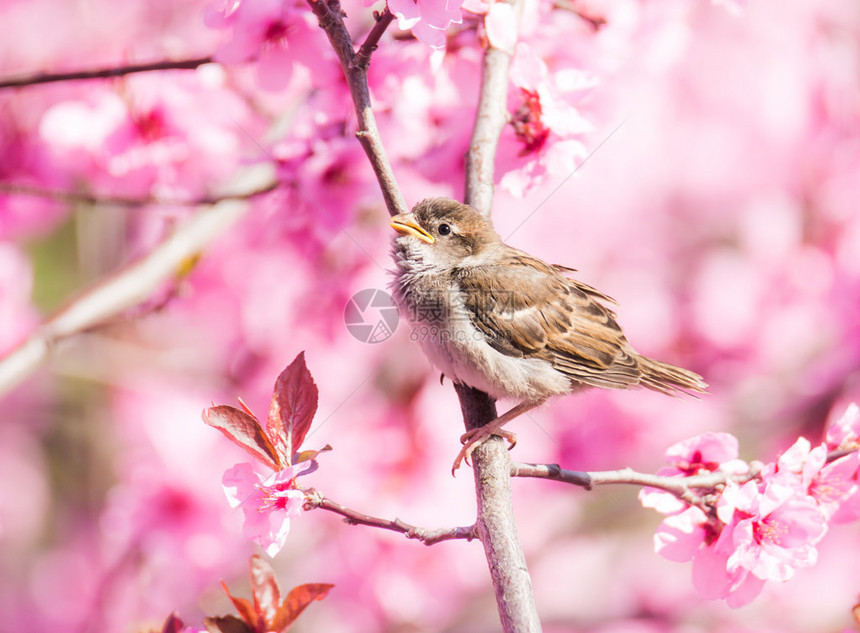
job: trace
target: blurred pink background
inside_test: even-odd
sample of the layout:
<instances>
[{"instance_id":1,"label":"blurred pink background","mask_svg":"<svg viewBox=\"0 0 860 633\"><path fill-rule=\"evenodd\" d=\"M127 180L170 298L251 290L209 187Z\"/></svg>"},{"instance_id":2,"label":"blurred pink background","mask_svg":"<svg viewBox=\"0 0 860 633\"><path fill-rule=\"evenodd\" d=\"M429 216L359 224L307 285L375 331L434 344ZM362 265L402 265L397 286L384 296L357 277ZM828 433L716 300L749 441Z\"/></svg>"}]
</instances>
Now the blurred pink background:
<instances>
[{"instance_id":1,"label":"blurred pink background","mask_svg":"<svg viewBox=\"0 0 860 633\"><path fill-rule=\"evenodd\" d=\"M248 202L250 211L208 249L188 276L120 319L57 344L46 363L3 397L0 423L0 631L146 631L176 610L189 625L232 610L218 583L225 578L234 594L248 596L247 561L256 548L242 537L241 513L227 507L220 476L245 455L199 419L208 404L244 402L264 417L276 374L302 349L320 390L320 409L306 447L333 446L305 482L357 511L431 527L469 525L476 511L470 472L449 476L462 428L455 391L430 368L403 321L391 339L373 346L356 340L343 325L343 310L351 294L388 285L390 228L378 189L356 139L354 114L327 42L308 12L290 25L283 85L263 92L254 63L135 75L106 81L56 83L0 91L0 181L90 194L185 199L209 194L249 165L276 159L282 188ZM554 74L574 68L597 81L592 87L564 94L594 129L580 138L591 155L575 174L549 175L519 198L497 187L494 222L507 243L578 270L577 277L618 299L620 323L638 351L704 374L712 392L700 400L667 398L650 392L593 392L553 401L511 425L520 438L512 458L582 470L632 468L654 473L667 445L710 429L739 435L743 459L771 460L800 434L819 442L828 421L860 396L860 4L853 0L766 0L728 7L700 0L575 2L577 9L607 21L596 31L574 12L543 2L530 6L524 37ZM662 517L639 506L633 486L586 491L542 481L514 480L515 509L545 631L612 633L817 633L853 630L850 609L860 593L858 525L837 526L821 543L819 563L785 584L769 584L755 603L737 611L695 597L688 567L655 555L651 535ZM296 631L475 632L499 630L481 545L452 541L425 548L398 535L345 524L320 510L294 522L286 547L274 561L283 588L307 582L334 582L332 593L301 616ZM0 192L0 353L8 352L47 315L87 286L143 254L196 211L179 205L96 206ZM462 196L462 161L474 110L481 54L468 22L449 31L448 51L441 63L422 42L387 34L371 63L370 79L382 136L409 204L429 194ZM0 5L0 77L210 55L230 35L204 24L205 3L29 0ZM509 127L502 138L497 179L528 161ZM350 30L359 42L371 23L369 8L346 2Z\"/></svg>"}]
</instances>

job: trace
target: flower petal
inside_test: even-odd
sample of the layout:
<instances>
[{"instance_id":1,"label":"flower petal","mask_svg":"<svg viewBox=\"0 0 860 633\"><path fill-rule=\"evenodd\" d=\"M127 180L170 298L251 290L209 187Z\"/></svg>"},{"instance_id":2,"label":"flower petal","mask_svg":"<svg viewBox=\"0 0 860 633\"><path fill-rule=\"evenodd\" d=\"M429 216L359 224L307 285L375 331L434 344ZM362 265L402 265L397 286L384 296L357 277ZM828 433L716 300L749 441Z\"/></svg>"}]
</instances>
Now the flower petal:
<instances>
[{"instance_id":1,"label":"flower petal","mask_svg":"<svg viewBox=\"0 0 860 633\"><path fill-rule=\"evenodd\" d=\"M260 475L256 473L250 463L245 462L237 464L223 473L222 484L226 496L231 507L235 508L242 504L252 497L257 491L262 479Z\"/></svg>"}]
</instances>

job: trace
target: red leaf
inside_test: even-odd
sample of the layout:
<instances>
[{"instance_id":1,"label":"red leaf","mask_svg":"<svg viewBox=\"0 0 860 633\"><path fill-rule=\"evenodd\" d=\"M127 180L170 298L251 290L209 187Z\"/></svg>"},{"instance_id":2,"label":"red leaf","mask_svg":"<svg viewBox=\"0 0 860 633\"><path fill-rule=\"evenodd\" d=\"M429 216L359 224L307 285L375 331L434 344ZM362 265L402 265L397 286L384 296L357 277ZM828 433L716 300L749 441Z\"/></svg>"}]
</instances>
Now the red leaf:
<instances>
[{"instance_id":1,"label":"red leaf","mask_svg":"<svg viewBox=\"0 0 860 633\"><path fill-rule=\"evenodd\" d=\"M252 417L256 418L256 417L251 410L241 398L239 396L238 401L243 411Z\"/></svg>"},{"instance_id":2,"label":"red leaf","mask_svg":"<svg viewBox=\"0 0 860 633\"><path fill-rule=\"evenodd\" d=\"M250 628L246 623L232 615L218 617L208 617L204 619L204 625L209 633L255 633L254 629Z\"/></svg>"},{"instance_id":3,"label":"red leaf","mask_svg":"<svg viewBox=\"0 0 860 633\"><path fill-rule=\"evenodd\" d=\"M279 453L282 463L291 464L293 452L299 449L310 427L318 405L318 389L305 363L304 352L301 352L287 368L277 377L267 423L267 431Z\"/></svg>"},{"instance_id":4,"label":"red leaf","mask_svg":"<svg viewBox=\"0 0 860 633\"><path fill-rule=\"evenodd\" d=\"M259 616L250 601L246 599L235 597L230 593L226 584L222 580L221 584L225 592L239 613L241 618L248 626L249 630L256 631L259 627Z\"/></svg>"},{"instance_id":5,"label":"red leaf","mask_svg":"<svg viewBox=\"0 0 860 633\"><path fill-rule=\"evenodd\" d=\"M203 410L203 421L219 430L229 439L244 449L253 457L276 471L281 469L281 461L277 452L256 418L241 410L231 406L219 405Z\"/></svg>"},{"instance_id":6,"label":"red leaf","mask_svg":"<svg viewBox=\"0 0 860 633\"><path fill-rule=\"evenodd\" d=\"M311 602L325 598L330 590L335 585L326 583L308 583L293 588L289 593L278 611L276 620L272 622L271 630L277 633L281 633L291 626L296 619Z\"/></svg>"},{"instance_id":7,"label":"red leaf","mask_svg":"<svg viewBox=\"0 0 860 633\"><path fill-rule=\"evenodd\" d=\"M267 625L266 630L271 630L270 624L276 617L281 601L280 590L272 566L258 555L253 555L250 561L250 575L255 609Z\"/></svg>"},{"instance_id":8,"label":"red leaf","mask_svg":"<svg viewBox=\"0 0 860 633\"><path fill-rule=\"evenodd\" d=\"M177 613L172 613L167 619L164 624L161 633L180 633L184 628L184 624L182 620L175 614Z\"/></svg>"}]
</instances>

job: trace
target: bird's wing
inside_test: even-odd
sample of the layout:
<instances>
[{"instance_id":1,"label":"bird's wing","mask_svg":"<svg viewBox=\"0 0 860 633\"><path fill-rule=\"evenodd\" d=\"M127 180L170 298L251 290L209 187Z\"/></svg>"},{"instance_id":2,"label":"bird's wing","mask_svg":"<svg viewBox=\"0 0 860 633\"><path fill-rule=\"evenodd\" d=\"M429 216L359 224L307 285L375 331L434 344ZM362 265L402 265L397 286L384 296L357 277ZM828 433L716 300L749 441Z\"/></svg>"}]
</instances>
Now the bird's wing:
<instances>
[{"instance_id":1,"label":"bird's wing","mask_svg":"<svg viewBox=\"0 0 860 633\"><path fill-rule=\"evenodd\" d=\"M559 270L523 252L507 247L504 255L491 265L460 269L457 278L472 324L485 336L488 343L498 351L509 356L539 358L549 361L558 370L574 381L593 386L623 388L639 383L640 376L636 354L631 348L616 322L614 313L599 302L612 300L589 286L562 276Z\"/></svg>"},{"instance_id":2,"label":"bird's wing","mask_svg":"<svg viewBox=\"0 0 860 633\"><path fill-rule=\"evenodd\" d=\"M599 291L591 286L579 281L572 279L566 277L567 281L574 284L580 290L584 292L588 295L598 300L617 305L617 301L611 297ZM551 266L556 272L564 276L570 273L577 272L577 269L555 264ZM615 318L615 313L610 310L607 311Z\"/></svg>"}]
</instances>

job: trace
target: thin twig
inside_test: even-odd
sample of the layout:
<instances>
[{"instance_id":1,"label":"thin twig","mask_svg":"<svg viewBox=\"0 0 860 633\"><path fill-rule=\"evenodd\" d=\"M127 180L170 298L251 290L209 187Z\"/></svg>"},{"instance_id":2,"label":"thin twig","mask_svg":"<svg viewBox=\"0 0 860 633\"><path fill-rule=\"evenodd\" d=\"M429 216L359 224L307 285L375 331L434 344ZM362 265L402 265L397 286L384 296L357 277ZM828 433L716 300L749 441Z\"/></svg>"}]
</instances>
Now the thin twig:
<instances>
[{"instance_id":1,"label":"thin twig","mask_svg":"<svg viewBox=\"0 0 860 633\"><path fill-rule=\"evenodd\" d=\"M688 477L669 477L637 472L627 468L614 471L593 472L589 474L593 486L616 484L629 484L656 488L661 489L679 496L683 496L694 490L711 492L717 490L731 480L741 483L751 480L758 476L758 470L753 468L747 473L733 475L720 471L716 471Z\"/></svg>"},{"instance_id":2,"label":"thin twig","mask_svg":"<svg viewBox=\"0 0 860 633\"><path fill-rule=\"evenodd\" d=\"M376 23L367 36L364 42L356 53L352 64L366 70L369 65L371 55L376 50L379 41L382 35L395 18L387 6L383 12L376 17Z\"/></svg>"},{"instance_id":3,"label":"thin twig","mask_svg":"<svg viewBox=\"0 0 860 633\"><path fill-rule=\"evenodd\" d=\"M306 510L318 508L329 511L344 517L346 523L353 525L363 525L403 533L407 538L418 540L428 546L444 541L459 539L471 540L476 538L475 526L435 529L422 528L407 523L399 519L389 520L371 516L348 508L325 497L315 490L308 490L305 503Z\"/></svg>"},{"instance_id":4,"label":"thin twig","mask_svg":"<svg viewBox=\"0 0 860 633\"><path fill-rule=\"evenodd\" d=\"M137 207L151 205L174 206L207 206L214 205L227 200L247 200L271 192L281 184L277 181L272 181L262 186L247 192L228 193L220 195L211 195L185 199L175 199L159 197L138 197L108 196L81 192L54 190L25 184L9 183L0 183L0 195L22 195L46 198L68 203L101 206Z\"/></svg>"},{"instance_id":5,"label":"thin twig","mask_svg":"<svg viewBox=\"0 0 860 633\"><path fill-rule=\"evenodd\" d=\"M57 82L99 79L124 76L135 73L155 71L193 69L213 61L211 55L187 60L165 61L137 64L99 69L60 73L39 73L6 79L0 79L0 89L16 88Z\"/></svg>"},{"instance_id":6,"label":"thin twig","mask_svg":"<svg viewBox=\"0 0 860 633\"><path fill-rule=\"evenodd\" d=\"M511 463L511 477L528 477L546 479L574 485L590 490L597 486L615 484L628 484L657 488L676 495L682 498L694 491L716 492L729 481L744 483L760 476L760 468L753 465L747 473L731 474L719 470L686 477L658 475L638 472L628 468L618 470L590 472L567 470L555 464ZM826 458L826 463L830 463L848 455L859 452L860 448L830 450Z\"/></svg>"},{"instance_id":7,"label":"thin twig","mask_svg":"<svg viewBox=\"0 0 860 633\"><path fill-rule=\"evenodd\" d=\"M407 207L383 147L372 108L367 77L367 60L369 60L371 46L375 46L375 42L368 37L370 44L367 49L357 54L350 36L343 21L343 14L338 0L308 0L311 7L340 61L354 104L359 128L356 135L367 155L379 184L390 216L407 211ZM379 29L377 39L388 24L377 22L371 33Z\"/></svg>"},{"instance_id":8,"label":"thin twig","mask_svg":"<svg viewBox=\"0 0 860 633\"><path fill-rule=\"evenodd\" d=\"M672 477L636 472L629 468L611 471L589 472L566 470L555 464L512 463L511 476L547 479L577 486L590 490L597 486L616 484L629 484L657 488L687 500L693 491L715 491L731 480L741 483L748 481L758 476L758 470L752 469L748 473L733 475L720 471L687 477Z\"/></svg>"},{"instance_id":9,"label":"thin twig","mask_svg":"<svg viewBox=\"0 0 860 633\"><path fill-rule=\"evenodd\" d=\"M594 484L590 474L586 472L572 471L563 469L557 464L545 464L517 463L515 462L511 464L511 477L528 477L546 479L567 483L585 488L587 490L591 490Z\"/></svg>"},{"instance_id":10,"label":"thin twig","mask_svg":"<svg viewBox=\"0 0 860 633\"><path fill-rule=\"evenodd\" d=\"M251 208L244 200L226 200L201 211L146 254L91 286L38 326L22 343L0 358L0 395L4 394L24 379L45 359L60 340L85 331L114 318L129 308L139 305L145 301L166 282L180 274L184 263L201 252L215 239L222 234ZM267 166L242 174L249 190L259 186L259 180L265 178L264 182L271 181L271 167Z\"/></svg>"},{"instance_id":11,"label":"thin twig","mask_svg":"<svg viewBox=\"0 0 860 633\"><path fill-rule=\"evenodd\" d=\"M741 483L754 479L760 472L752 467L749 472L741 475L730 475L720 471L688 477L669 477L636 472L629 468L614 471L592 472L571 471L562 468L557 464L540 464L514 463L511 467L511 476L541 478L570 484L590 490L596 486L614 484L628 484L645 486L660 489L672 494L689 505L698 507L707 515L711 514L713 509L706 498L708 494L715 492L731 480Z\"/></svg>"}]
</instances>

